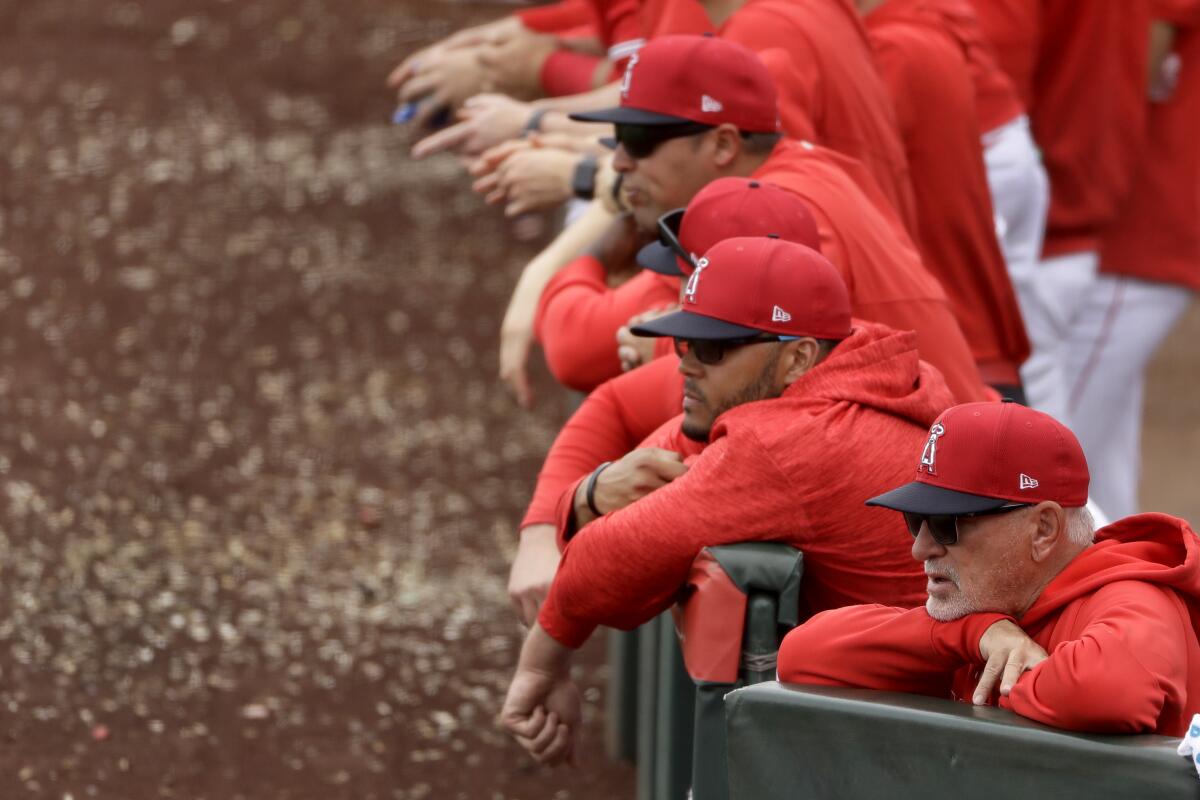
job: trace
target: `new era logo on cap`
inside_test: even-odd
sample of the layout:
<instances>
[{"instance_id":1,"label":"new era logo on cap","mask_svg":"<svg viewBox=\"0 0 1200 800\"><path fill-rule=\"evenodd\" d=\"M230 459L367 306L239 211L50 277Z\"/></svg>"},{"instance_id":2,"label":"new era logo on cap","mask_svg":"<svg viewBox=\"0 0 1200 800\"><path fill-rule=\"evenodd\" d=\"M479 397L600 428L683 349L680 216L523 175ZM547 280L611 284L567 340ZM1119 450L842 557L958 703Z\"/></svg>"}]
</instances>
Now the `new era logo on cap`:
<instances>
[{"instance_id":1,"label":"new era logo on cap","mask_svg":"<svg viewBox=\"0 0 1200 800\"><path fill-rule=\"evenodd\" d=\"M717 113L722 111L724 107L722 103L706 94L701 97L701 111L707 113Z\"/></svg>"},{"instance_id":2,"label":"new era logo on cap","mask_svg":"<svg viewBox=\"0 0 1200 800\"><path fill-rule=\"evenodd\" d=\"M1039 482L1035 479L1023 473L1019 474L1019 485L1021 490L1026 490L1036 488L1039 486Z\"/></svg>"},{"instance_id":3,"label":"new era logo on cap","mask_svg":"<svg viewBox=\"0 0 1200 800\"><path fill-rule=\"evenodd\" d=\"M792 318L790 314L777 305L774 305L772 313L772 322L789 322Z\"/></svg>"}]
</instances>

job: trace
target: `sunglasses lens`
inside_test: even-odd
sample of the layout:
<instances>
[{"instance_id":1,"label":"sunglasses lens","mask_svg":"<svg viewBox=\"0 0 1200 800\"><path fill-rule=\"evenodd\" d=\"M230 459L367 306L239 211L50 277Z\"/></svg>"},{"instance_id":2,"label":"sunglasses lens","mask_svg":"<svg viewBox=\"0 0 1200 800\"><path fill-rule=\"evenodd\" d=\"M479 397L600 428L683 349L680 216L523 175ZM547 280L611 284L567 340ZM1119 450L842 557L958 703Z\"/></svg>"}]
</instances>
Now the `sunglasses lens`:
<instances>
[{"instance_id":1,"label":"sunglasses lens","mask_svg":"<svg viewBox=\"0 0 1200 800\"><path fill-rule=\"evenodd\" d=\"M923 524L927 524L932 538L940 545L947 546L956 544L958 539L956 519L953 515L925 515L906 512L902 512L906 525L911 535L915 538L919 536Z\"/></svg>"},{"instance_id":2,"label":"sunglasses lens","mask_svg":"<svg viewBox=\"0 0 1200 800\"><path fill-rule=\"evenodd\" d=\"M631 158L636 159L646 158L651 155L663 139L659 138L651 128L633 125L617 125L615 131L615 137L617 141Z\"/></svg>"},{"instance_id":3,"label":"sunglasses lens","mask_svg":"<svg viewBox=\"0 0 1200 800\"><path fill-rule=\"evenodd\" d=\"M702 365L717 365L724 357L726 348L725 342L717 340L674 338L674 348L676 353L681 359L691 352Z\"/></svg>"}]
</instances>

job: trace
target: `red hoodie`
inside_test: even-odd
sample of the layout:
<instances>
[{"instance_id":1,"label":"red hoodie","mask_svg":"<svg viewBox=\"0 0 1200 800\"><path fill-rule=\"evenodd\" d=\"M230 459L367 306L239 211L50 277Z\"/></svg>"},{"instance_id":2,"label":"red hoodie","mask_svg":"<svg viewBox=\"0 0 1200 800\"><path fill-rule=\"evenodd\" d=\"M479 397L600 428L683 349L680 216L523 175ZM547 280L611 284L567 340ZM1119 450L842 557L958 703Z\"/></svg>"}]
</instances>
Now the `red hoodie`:
<instances>
[{"instance_id":1,"label":"red hoodie","mask_svg":"<svg viewBox=\"0 0 1200 800\"><path fill-rule=\"evenodd\" d=\"M890 0L864 18L879 70L893 99L916 194L918 218L918 241L925 264L944 286L985 382L994 385L1020 385L1018 369L1028 356L1030 348L1019 307L996 236L993 207L984 160L971 65L971 42L958 35L955 8L945 0Z\"/></svg>"},{"instance_id":2,"label":"red hoodie","mask_svg":"<svg viewBox=\"0 0 1200 800\"><path fill-rule=\"evenodd\" d=\"M864 506L863 500L900 482L911 472L910 455L926 437L928 424L954 400L939 375L918 360L914 336L867 323L856 323L855 331L823 361L786 389L782 397L739 405L718 417L707 445L681 477L632 504L593 521L571 538L538 619L543 628L564 646L579 647L600 623L629 630L670 606L685 583L691 563L703 547L745 541L784 541L803 549L805 556L804 599L812 611L869 600L911 605L922 600L923 571L909 556L909 543L900 516ZM560 501L559 531L565 539L576 486L571 486Z\"/></svg>"},{"instance_id":3,"label":"red hoodie","mask_svg":"<svg viewBox=\"0 0 1200 800\"><path fill-rule=\"evenodd\" d=\"M999 698L998 705L1039 722L1065 729L1103 733L1156 733L1180 737L1194 713L1200 710L1200 540L1184 520L1161 514L1131 516L1098 531L1096 543L1079 555L1045 588L1032 607L1016 623L1050 654L1049 658L1023 675L1007 698ZM972 614L952 622L934 622L922 608L907 610L876 605L847 608L820 614L787 635L779 652L779 678L785 682L860 687L970 699L983 665L978 642L990 625L1006 616L992 613Z\"/></svg>"}]
</instances>

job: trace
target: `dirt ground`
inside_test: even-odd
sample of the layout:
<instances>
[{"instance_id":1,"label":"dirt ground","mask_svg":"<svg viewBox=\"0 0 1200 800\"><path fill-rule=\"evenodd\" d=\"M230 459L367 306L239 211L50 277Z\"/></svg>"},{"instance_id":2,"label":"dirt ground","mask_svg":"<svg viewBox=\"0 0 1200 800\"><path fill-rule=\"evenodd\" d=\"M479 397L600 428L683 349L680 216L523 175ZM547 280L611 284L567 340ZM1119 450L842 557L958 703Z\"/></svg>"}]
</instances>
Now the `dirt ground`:
<instances>
[{"instance_id":1,"label":"dirt ground","mask_svg":"<svg viewBox=\"0 0 1200 800\"><path fill-rule=\"evenodd\" d=\"M503 591L517 523L542 454L566 412L566 400L544 381L538 413L520 413L492 380L499 315L518 269L536 245L515 245L505 223L464 188L453 160L414 163L405 157L412 134L388 124L394 103L382 83L401 53L504 6L362 0L177 0L0 2L0 508L0 798L605 798L631 795L633 772L601 756L599 718L590 723L592 754L578 771L541 771L492 726L521 638ZM601 714L602 652L592 648L580 669L591 717Z\"/></svg>"},{"instance_id":2,"label":"dirt ground","mask_svg":"<svg viewBox=\"0 0 1200 800\"><path fill-rule=\"evenodd\" d=\"M516 244L505 223L469 192L453 159L413 162L405 156L412 133L388 124L393 104L382 80L403 53L469 22L505 12L506 6L369 0L0 0L0 693L0 798L607 798L632 796L633 771L600 755L602 652L589 648L578 674L589 699L589 753L578 770L550 772L535 767L492 726L521 637L503 591L514 531L541 457L567 410L567 398L541 375L539 409L521 413L493 381L499 316L517 271L538 243ZM1146 505L1199 518L1200 404L1195 400L1200 313L1194 309L1156 363L1148 410Z\"/></svg>"}]
</instances>

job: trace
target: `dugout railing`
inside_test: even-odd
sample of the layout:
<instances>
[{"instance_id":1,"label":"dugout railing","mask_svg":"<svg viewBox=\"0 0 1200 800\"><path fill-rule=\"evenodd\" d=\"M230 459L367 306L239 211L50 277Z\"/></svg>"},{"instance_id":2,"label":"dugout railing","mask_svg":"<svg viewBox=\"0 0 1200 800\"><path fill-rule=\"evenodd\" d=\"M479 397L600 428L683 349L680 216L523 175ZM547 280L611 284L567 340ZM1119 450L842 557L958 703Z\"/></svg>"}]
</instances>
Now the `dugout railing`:
<instances>
[{"instance_id":1,"label":"dugout railing","mask_svg":"<svg viewBox=\"0 0 1200 800\"><path fill-rule=\"evenodd\" d=\"M822 687L799 687L771 682L731 692L726 698L730 796L736 800L803 800L888 798L892 800L933 800L937 798L1095 800L1106 798L1171 800L1200 799L1200 782L1191 761L1176 754L1177 739L1158 736L1104 736L1079 734L1046 727L1004 710L915 695Z\"/></svg>"}]
</instances>

